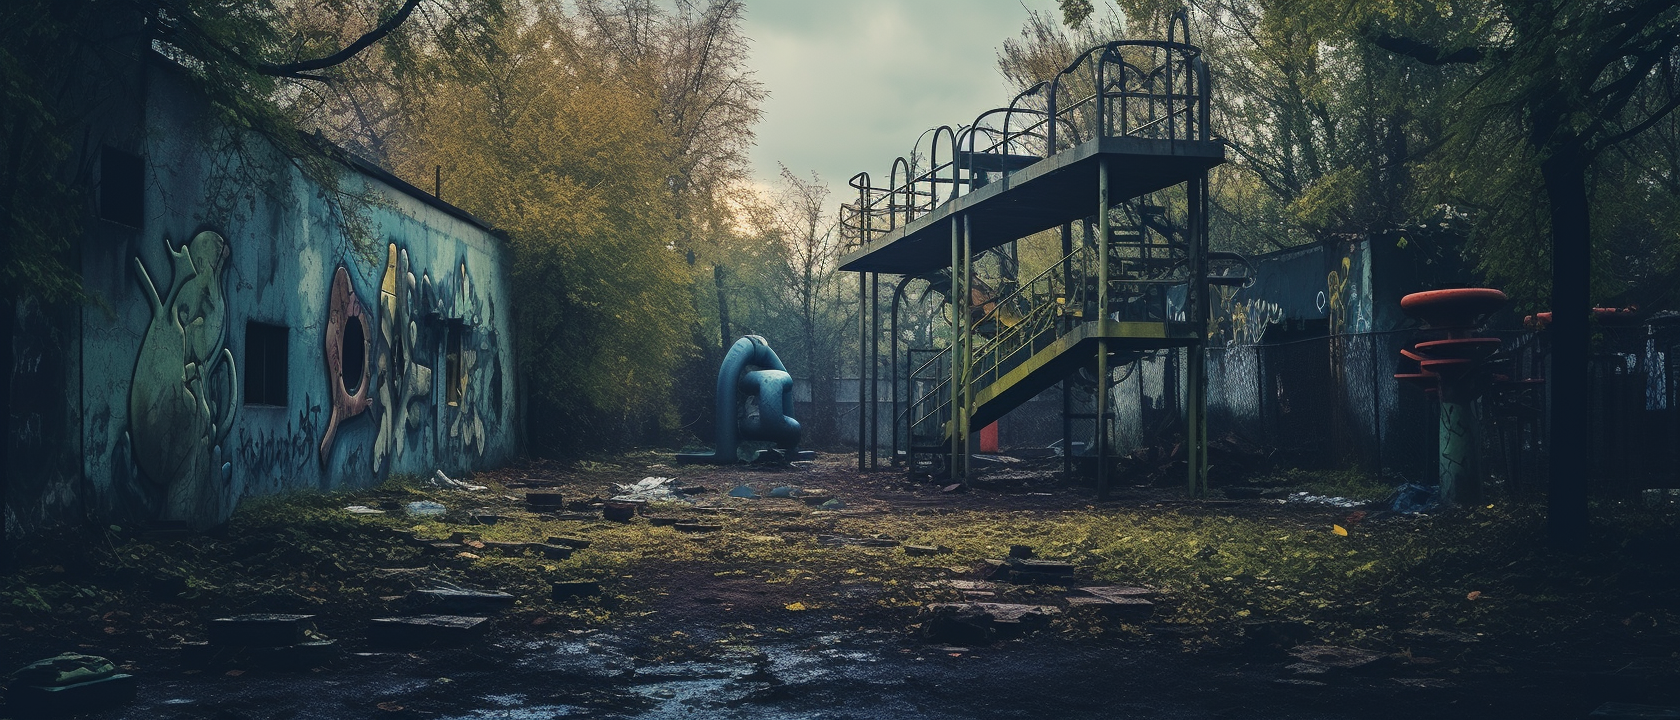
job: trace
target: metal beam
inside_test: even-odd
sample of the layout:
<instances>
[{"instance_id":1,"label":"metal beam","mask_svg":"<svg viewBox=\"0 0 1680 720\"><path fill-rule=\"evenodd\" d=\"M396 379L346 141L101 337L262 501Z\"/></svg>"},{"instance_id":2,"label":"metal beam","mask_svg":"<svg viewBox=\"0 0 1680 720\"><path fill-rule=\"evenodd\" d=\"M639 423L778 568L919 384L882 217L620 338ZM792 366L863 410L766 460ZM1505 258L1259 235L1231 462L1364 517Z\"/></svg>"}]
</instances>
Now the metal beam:
<instances>
[{"instance_id":1,"label":"metal beam","mask_svg":"<svg viewBox=\"0 0 1680 720\"><path fill-rule=\"evenodd\" d=\"M1108 323L1109 248L1111 240L1111 232L1108 161L1107 156L1099 156L1098 175L1098 282L1096 319L1102 339L1098 340L1096 364L1097 394L1096 479L1098 499L1106 499L1108 492L1108 404L1108 352L1109 348L1105 330Z\"/></svg>"}]
</instances>

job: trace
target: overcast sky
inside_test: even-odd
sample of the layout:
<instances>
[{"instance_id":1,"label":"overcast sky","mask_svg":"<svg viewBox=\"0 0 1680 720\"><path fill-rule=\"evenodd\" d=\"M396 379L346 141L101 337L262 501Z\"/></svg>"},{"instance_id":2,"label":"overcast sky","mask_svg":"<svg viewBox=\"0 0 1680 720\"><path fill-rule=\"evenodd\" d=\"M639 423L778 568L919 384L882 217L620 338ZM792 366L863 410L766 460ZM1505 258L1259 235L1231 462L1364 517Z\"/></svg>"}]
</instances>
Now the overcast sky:
<instances>
[{"instance_id":1,"label":"overcast sky","mask_svg":"<svg viewBox=\"0 0 1680 720\"><path fill-rule=\"evenodd\" d=\"M775 181L779 161L804 177L814 170L831 187L831 206L850 196L845 181L862 170L883 181L895 157L909 154L920 132L942 124L966 124L982 111L1006 103L1012 94L996 68L996 56L1004 40L1018 35L1030 9L1055 12L1056 0L747 0L745 31L752 41L751 67L771 96L765 101L752 160L756 178L765 185Z\"/></svg>"}]
</instances>

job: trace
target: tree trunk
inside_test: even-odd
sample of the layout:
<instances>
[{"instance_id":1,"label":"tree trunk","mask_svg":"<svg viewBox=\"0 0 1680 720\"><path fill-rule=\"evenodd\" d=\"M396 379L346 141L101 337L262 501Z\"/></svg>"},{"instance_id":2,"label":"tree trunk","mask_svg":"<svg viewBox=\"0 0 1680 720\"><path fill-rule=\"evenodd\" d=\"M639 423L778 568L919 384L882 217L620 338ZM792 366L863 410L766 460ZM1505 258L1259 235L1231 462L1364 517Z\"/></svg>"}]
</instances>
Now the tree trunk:
<instances>
[{"instance_id":1,"label":"tree trunk","mask_svg":"<svg viewBox=\"0 0 1680 720\"><path fill-rule=\"evenodd\" d=\"M1588 199L1585 179L1587 162L1585 153L1578 143L1561 143L1541 165L1549 206L1552 232L1551 367L1548 379L1550 406L1548 532L1555 547L1578 548L1584 543L1588 522L1587 487L1590 464L1590 389L1589 385L1591 248Z\"/></svg>"},{"instance_id":2,"label":"tree trunk","mask_svg":"<svg viewBox=\"0 0 1680 720\"><path fill-rule=\"evenodd\" d=\"M725 272L722 265L714 265L714 283L717 294L719 313L720 348L727 353L732 343L731 323L725 290L724 276Z\"/></svg>"}]
</instances>

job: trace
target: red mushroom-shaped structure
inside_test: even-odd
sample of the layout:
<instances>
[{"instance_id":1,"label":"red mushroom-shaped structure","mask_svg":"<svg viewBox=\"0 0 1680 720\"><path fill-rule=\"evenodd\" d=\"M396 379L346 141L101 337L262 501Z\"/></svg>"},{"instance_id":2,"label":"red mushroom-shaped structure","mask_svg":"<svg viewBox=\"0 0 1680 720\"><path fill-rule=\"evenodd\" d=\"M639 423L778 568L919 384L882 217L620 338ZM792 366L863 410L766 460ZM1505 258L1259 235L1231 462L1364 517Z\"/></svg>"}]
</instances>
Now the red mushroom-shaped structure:
<instances>
[{"instance_id":1,"label":"red mushroom-shaped structure","mask_svg":"<svg viewBox=\"0 0 1680 720\"><path fill-rule=\"evenodd\" d=\"M1397 381L1415 384L1436 395L1440 399L1438 476L1441 496L1449 505L1478 502L1480 479L1475 468L1476 446L1472 404L1488 387L1491 375L1486 368L1488 358L1498 351L1502 343L1498 338L1474 337L1475 329L1488 315L1502 307L1507 297L1496 289L1466 288L1424 292L1407 295L1400 302L1403 311L1424 323L1426 329L1445 334L1444 338L1432 339L1402 350L1402 371L1394 376Z\"/></svg>"}]
</instances>

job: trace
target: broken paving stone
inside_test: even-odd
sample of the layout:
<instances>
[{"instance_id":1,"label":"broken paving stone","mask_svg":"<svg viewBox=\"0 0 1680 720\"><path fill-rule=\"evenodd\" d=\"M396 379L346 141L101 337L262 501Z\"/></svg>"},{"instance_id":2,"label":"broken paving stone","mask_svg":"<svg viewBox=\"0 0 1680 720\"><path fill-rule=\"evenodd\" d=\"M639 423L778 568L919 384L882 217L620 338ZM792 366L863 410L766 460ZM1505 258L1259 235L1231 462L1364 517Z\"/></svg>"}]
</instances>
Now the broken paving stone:
<instances>
[{"instance_id":1,"label":"broken paving stone","mask_svg":"<svg viewBox=\"0 0 1680 720\"><path fill-rule=\"evenodd\" d=\"M521 553L530 547L533 543L513 541L481 541L485 548L501 551L505 555L512 555Z\"/></svg>"},{"instance_id":2,"label":"broken paving stone","mask_svg":"<svg viewBox=\"0 0 1680 720\"><path fill-rule=\"evenodd\" d=\"M354 515L382 515L387 513L384 510L376 509L361 505L352 505L344 508L345 511Z\"/></svg>"},{"instance_id":3,"label":"broken paving stone","mask_svg":"<svg viewBox=\"0 0 1680 720\"><path fill-rule=\"evenodd\" d=\"M820 510L841 510L847 507L846 503L836 498L833 498L826 501L817 506Z\"/></svg>"},{"instance_id":4,"label":"broken paving stone","mask_svg":"<svg viewBox=\"0 0 1680 720\"><path fill-rule=\"evenodd\" d=\"M1454 687L1453 683L1447 680L1439 678L1390 678L1397 684L1408 687L1422 689L1442 689ZM1673 720L1680 720L1680 714L1673 716Z\"/></svg>"},{"instance_id":5,"label":"broken paving stone","mask_svg":"<svg viewBox=\"0 0 1680 720\"><path fill-rule=\"evenodd\" d=\"M1112 599L1099 597L1071 597L1067 599L1069 613L1092 613L1104 618L1136 623L1149 619L1154 613L1154 604L1147 600L1135 597L1124 597Z\"/></svg>"},{"instance_id":6,"label":"broken paving stone","mask_svg":"<svg viewBox=\"0 0 1680 720\"><path fill-rule=\"evenodd\" d=\"M650 516L647 518L650 525L657 527L666 527L678 524L681 520L681 518L669 516Z\"/></svg>"},{"instance_id":7,"label":"broken paving stone","mask_svg":"<svg viewBox=\"0 0 1680 720\"><path fill-rule=\"evenodd\" d=\"M779 486L771 490L768 496L772 498L793 498L798 496L802 493L799 488L791 486Z\"/></svg>"},{"instance_id":8,"label":"broken paving stone","mask_svg":"<svg viewBox=\"0 0 1680 720\"><path fill-rule=\"evenodd\" d=\"M459 531L452 534L449 538L450 542L462 543L469 540L477 541L481 539L481 534L474 532L469 532Z\"/></svg>"},{"instance_id":9,"label":"broken paving stone","mask_svg":"<svg viewBox=\"0 0 1680 720\"><path fill-rule=\"evenodd\" d=\"M1680 707L1655 706L1615 702L1605 702L1588 715L1589 720L1680 720Z\"/></svg>"},{"instance_id":10,"label":"broken paving stone","mask_svg":"<svg viewBox=\"0 0 1680 720\"><path fill-rule=\"evenodd\" d=\"M11 675L11 682L43 687L69 685L101 679L117 674L113 663L104 657L67 652L53 657L37 661L15 671Z\"/></svg>"},{"instance_id":11,"label":"broken paving stone","mask_svg":"<svg viewBox=\"0 0 1680 720\"><path fill-rule=\"evenodd\" d=\"M632 520L637 510L637 505L627 502L615 502L603 503L602 511L604 519L616 522L628 522Z\"/></svg>"},{"instance_id":12,"label":"broken paving stone","mask_svg":"<svg viewBox=\"0 0 1680 720\"><path fill-rule=\"evenodd\" d=\"M1009 549L1008 556L1011 558L1024 560L1032 558L1034 554L1033 550L1030 546L1022 545L1011 545Z\"/></svg>"},{"instance_id":13,"label":"broken paving stone","mask_svg":"<svg viewBox=\"0 0 1680 720\"><path fill-rule=\"evenodd\" d=\"M1372 671L1388 663L1388 656L1375 652L1354 648L1322 645L1298 646L1288 653L1305 663L1322 666L1331 671Z\"/></svg>"},{"instance_id":14,"label":"broken paving stone","mask_svg":"<svg viewBox=\"0 0 1680 720\"><path fill-rule=\"evenodd\" d=\"M760 496L749 486L742 484L732 489L728 494L731 497L750 499L758 499Z\"/></svg>"},{"instance_id":15,"label":"broken paving stone","mask_svg":"<svg viewBox=\"0 0 1680 720\"><path fill-rule=\"evenodd\" d=\"M953 551L949 548L944 546L926 546L905 544L903 547L906 555L914 557L925 557L949 553Z\"/></svg>"},{"instance_id":16,"label":"broken paving stone","mask_svg":"<svg viewBox=\"0 0 1680 720\"><path fill-rule=\"evenodd\" d=\"M806 493L798 497L799 500L809 506L820 506L830 501L835 499L832 495L821 493Z\"/></svg>"},{"instance_id":17,"label":"broken paving stone","mask_svg":"<svg viewBox=\"0 0 1680 720\"><path fill-rule=\"evenodd\" d=\"M1303 687L1324 687L1328 684L1323 682L1298 678L1279 678L1272 681L1276 684L1287 685L1291 685Z\"/></svg>"},{"instance_id":18,"label":"broken paving stone","mask_svg":"<svg viewBox=\"0 0 1680 720\"><path fill-rule=\"evenodd\" d=\"M722 530L723 526L719 524L710 524L694 522L678 522L673 525L674 529L681 532L690 533L700 533L717 532Z\"/></svg>"},{"instance_id":19,"label":"broken paving stone","mask_svg":"<svg viewBox=\"0 0 1680 720\"><path fill-rule=\"evenodd\" d=\"M284 614L249 614L233 617L214 619L207 625L207 634L211 645L222 647L274 647L294 645L308 640L308 633L314 630L314 615Z\"/></svg>"},{"instance_id":20,"label":"broken paving stone","mask_svg":"<svg viewBox=\"0 0 1680 720\"><path fill-rule=\"evenodd\" d=\"M135 676L127 674L114 674L101 678L64 685L44 686L13 683L7 693L7 704L11 709L31 715L50 717L62 717L91 712L132 702L136 698L137 681Z\"/></svg>"},{"instance_id":21,"label":"broken paving stone","mask_svg":"<svg viewBox=\"0 0 1680 720\"><path fill-rule=\"evenodd\" d=\"M411 606L430 612L449 615L465 615L494 613L513 607L516 598L512 595L502 592L487 592L447 588L434 588L411 592L406 599Z\"/></svg>"},{"instance_id":22,"label":"broken paving stone","mask_svg":"<svg viewBox=\"0 0 1680 720\"><path fill-rule=\"evenodd\" d=\"M551 536L547 538L547 543L551 545L557 545L569 547L576 549L585 549L590 547L591 541L586 539L567 536Z\"/></svg>"},{"instance_id":23,"label":"broken paving stone","mask_svg":"<svg viewBox=\"0 0 1680 720\"><path fill-rule=\"evenodd\" d=\"M559 602L584 597L600 595L600 588L599 581L593 580L554 581L552 588L552 598L555 602Z\"/></svg>"},{"instance_id":24,"label":"broken paving stone","mask_svg":"<svg viewBox=\"0 0 1680 720\"><path fill-rule=\"evenodd\" d=\"M527 505L533 509L563 509L565 504L562 493L556 492L526 492L525 497Z\"/></svg>"},{"instance_id":25,"label":"broken paving stone","mask_svg":"<svg viewBox=\"0 0 1680 720\"><path fill-rule=\"evenodd\" d=\"M921 583L917 583L913 586L919 589L948 588L963 591L973 591L994 590L1000 587L995 583L979 581L955 579Z\"/></svg>"},{"instance_id":26,"label":"broken paving stone","mask_svg":"<svg viewBox=\"0 0 1680 720\"><path fill-rule=\"evenodd\" d=\"M923 611L923 635L930 640L964 645L981 644L997 637L1014 635L1046 625L1061 610L1048 606L985 602L937 603L928 605Z\"/></svg>"},{"instance_id":27,"label":"broken paving stone","mask_svg":"<svg viewBox=\"0 0 1680 720\"><path fill-rule=\"evenodd\" d=\"M982 645L991 642L995 635L992 616L974 603L939 603L927 606L923 612L921 628L924 639L934 642L963 645Z\"/></svg>"},{"instance_id":28,"label":"broken paving stone","mask_svg":"<svg viewBox=\"0 0 1680 720\"><path fill-rule=\"evenodd\" d=\"M1156 596L1157 592L1147 588L1127 586L1087 586L1076 589L1093 597L1114 601L1137 598L1150 598Z\"/></svg>"},{"instance_id":29,"label":"broken paving stone","mask_svg":"<svg viewBox=\"0 0 1680 720\"><path fill-rule=\"evenodd\" d=\"M531 547L543 554L545 558L553 560L566 560L570 558L575 551L573 547L564 545L542 544L538 544Z\"/></svg>"},{"instance_id":30,"label":"broken paving stone","mask_svg":"<svg viewBox=\"0 0 1680 720\"><path fill-rule=\"evenodd\" d=\"M500 515L483 511L476 511L467 516L471 523L485 525L494 525L504 518Z\"/></svg>"},{"instance_id":31,"label":"broken paving stone","mask_svg":"<svg viewBox=\"0 0 1680 720\"><path fill-rule=\"evenodd\" d=\"M375 618L369 621L366 634L369 642L380 645L399 647L417 647L458 645L482 636L488 631L491 622L485 617L448 615L425 615L410 617Z\"/></svg>"}]
</instances>

